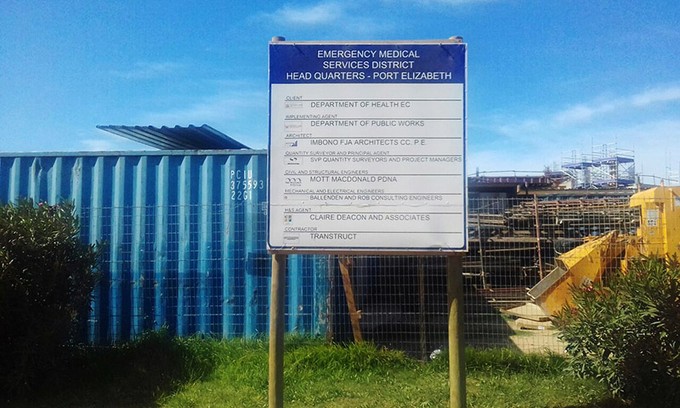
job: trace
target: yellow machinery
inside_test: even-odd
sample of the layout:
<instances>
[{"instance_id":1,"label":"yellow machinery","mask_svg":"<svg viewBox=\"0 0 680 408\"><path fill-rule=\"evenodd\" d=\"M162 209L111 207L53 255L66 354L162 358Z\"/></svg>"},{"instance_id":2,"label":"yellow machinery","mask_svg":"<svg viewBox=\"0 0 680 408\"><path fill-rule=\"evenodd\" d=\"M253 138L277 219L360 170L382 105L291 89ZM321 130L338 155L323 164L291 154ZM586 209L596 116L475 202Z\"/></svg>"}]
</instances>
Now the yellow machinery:
<instances>
[{"instance_id":1,"label":"yellow machinery","mask_svg":"<svg viewBox=\"0 0 680 408\"><path fill-rule=\"evenodd\" d=\"M641 220L634 245L628 245L626 256L644 255L675 256L680 253L680 187L662 187L654 188L637 193L631 197L630 207L640 207Z\"/></svg>"},{"instance_id":2,"label":"yellow machinery","mask_svg":"<svg viewBox=\"0 0 680 408\"><path fill-rule=\"evenodd\" d=\"M552 316L571 300L571 287L581 287L600 280L607 271L621 267L625 268L626 259L639 255L677 256L680 251L680 187L668 187L660 186L634 194L630 200L630 207L640 207L640 225L635 236L620 235L616 230L587 242L556 258L557 267L543 279L530 289L528 294L534 301L548 316Z\"/></svg>"}]
</instances>

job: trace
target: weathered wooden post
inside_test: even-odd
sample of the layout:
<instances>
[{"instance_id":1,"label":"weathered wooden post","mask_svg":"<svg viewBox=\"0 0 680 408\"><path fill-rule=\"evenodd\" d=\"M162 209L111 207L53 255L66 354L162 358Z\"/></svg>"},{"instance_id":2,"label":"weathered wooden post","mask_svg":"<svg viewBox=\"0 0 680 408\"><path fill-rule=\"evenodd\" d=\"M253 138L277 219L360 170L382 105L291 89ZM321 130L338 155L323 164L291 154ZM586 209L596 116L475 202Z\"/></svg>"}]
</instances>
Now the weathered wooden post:
<instances>
[{"instance_id":1,"label":"weathered wooden post","mask_svg":"<svg viewBox=\"0 0 680 408\"><path fill-rule=\"evenodd\" d=\"M284 328L285 324L284 319L286 270L287 256L284 254L275 254L272 256L271 291L270 321L269 356L269 408L283 408L283 366L284 344Z\"/></svg>"},{"instance_id":2,"label":"weathered wooden post","mask_svg":"<svg viewBox=\"0 0 680 408\"><path fill-rule=\"evenodd\" d=\"M462 254L447 256L447 294L449 310L448 329L449 368L450 390L450 408L465 408L466 404L466 384L464 350L463 313L463 295L462 262Z\"/></svg>"}]
</instances>

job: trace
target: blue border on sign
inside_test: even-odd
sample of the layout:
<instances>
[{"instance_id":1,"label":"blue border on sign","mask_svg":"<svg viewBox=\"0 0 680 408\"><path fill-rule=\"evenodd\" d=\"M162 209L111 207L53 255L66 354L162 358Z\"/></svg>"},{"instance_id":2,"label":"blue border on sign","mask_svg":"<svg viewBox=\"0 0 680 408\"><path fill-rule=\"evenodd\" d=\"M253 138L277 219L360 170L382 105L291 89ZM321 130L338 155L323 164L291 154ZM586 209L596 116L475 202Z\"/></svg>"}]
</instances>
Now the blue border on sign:
<instances>
[{"instance_id":1,"label":"blue border on sign","mask_svg":"<svg viewBox=\"0 0 680 408\"><path fill-rule=\"evenodd\" d=\"M267 246L272 252L325 253L349 253L390 252L439 253L468 251L468 226L467 133L467 44L442 42L422 43L374 43L370 44L344 43L315 43L271 42L269 46L269 66L268 183L267 200L271 203L271 124L272 84L359 83L458 83L463 85L463 192L464 196L463 235L464 239L462 247L423 247L416 248L394 247L300 247L272 246L269 241L270 237L270 215L267 219ZM380 75L381 72L396 72L396 75Z\"/></svg>"},{"instance_id":2,"label":"blue border on sign","mask_svg":"<svg viewBox=\"0 0 680 408\"><path fill-rule=\"evenodd\" d=\"M270 84L303 83L465 83L465 45L456 43L422 44L305 44L284 42L270 44Z\"/></svg>"}]
</instances>

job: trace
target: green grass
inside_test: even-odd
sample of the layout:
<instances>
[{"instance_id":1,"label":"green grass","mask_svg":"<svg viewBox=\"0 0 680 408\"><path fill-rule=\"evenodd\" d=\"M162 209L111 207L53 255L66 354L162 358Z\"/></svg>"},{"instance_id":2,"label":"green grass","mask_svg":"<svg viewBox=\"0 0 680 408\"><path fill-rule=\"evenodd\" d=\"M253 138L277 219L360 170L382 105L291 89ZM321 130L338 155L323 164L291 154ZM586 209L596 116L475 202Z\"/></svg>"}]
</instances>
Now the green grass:
<instances>
[{"instance_id":1,"label":"green grass","mask_svg":"<svg viewBox=\"0 0 680 408\"><path fill-rule=\"evenodd\" d=\"M4 403L15 407L267 407L268 343L261 340L236 340L222 341L195 338L177 339L162 333L148 335L138 341L114 348L72 351L59 372L51 374L35 393ZM395 351L381 350L369 344L334 345L310 338L290 337L286 342L284 369L286 407L377 407L447 407L449 394L447 358L443 353L434 362L422 363ZM565 372L565 359L559 356L524 355L508 350L470 350L466 351L467 371L467 401L470 408L501 407L623 408L628 406L609 399L606 390L594 381L576 378Z\"/></svg>"}]
</instances>

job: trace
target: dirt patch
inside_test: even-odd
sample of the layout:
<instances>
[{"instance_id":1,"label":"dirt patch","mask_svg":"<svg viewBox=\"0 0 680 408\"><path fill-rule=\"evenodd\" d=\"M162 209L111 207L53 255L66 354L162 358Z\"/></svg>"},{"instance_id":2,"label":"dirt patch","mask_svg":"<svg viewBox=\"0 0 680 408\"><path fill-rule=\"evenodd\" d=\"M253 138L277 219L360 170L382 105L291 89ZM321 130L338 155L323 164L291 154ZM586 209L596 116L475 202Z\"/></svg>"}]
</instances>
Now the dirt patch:
<instances>
[{"instance_id":1,"label":"dirt patch","mask_svg":"<svg viewBox=\"0 0 680 408\"><path fill-rule=\"evenodd\" d=\"M543 353L550 352L560 354L564 354L565 352L566 343L558 338L558 331L553 329L535 330L525 330L515 330L515 334L510 336L510 339L517 348L523 352L528 353Z\"/></svg>"}]
</instances>

